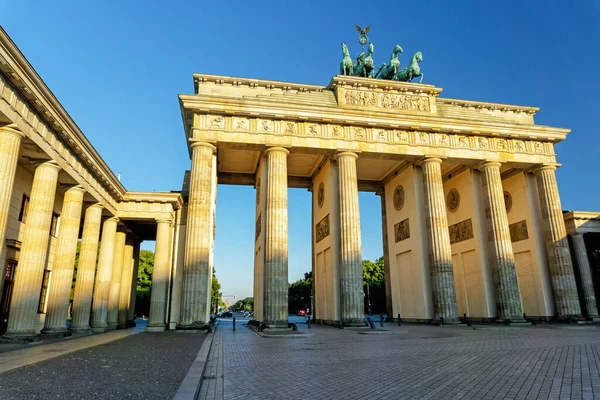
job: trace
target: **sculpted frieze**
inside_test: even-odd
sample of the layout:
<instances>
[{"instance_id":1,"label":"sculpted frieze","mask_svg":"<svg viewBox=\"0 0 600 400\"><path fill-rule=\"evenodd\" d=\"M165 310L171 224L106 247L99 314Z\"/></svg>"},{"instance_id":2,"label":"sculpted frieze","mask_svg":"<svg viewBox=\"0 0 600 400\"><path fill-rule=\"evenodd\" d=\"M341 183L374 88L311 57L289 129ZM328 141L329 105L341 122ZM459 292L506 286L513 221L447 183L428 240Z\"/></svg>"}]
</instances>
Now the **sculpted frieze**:
<instances>
[{"instance_id":1,"label":"sculpted frieze","mask_svg":"<svg viewBox=\"0 0 600 400\"><path fill-rule=\"evenodd\" d=\"M320 242L322 240L328 236L329 236L330 232L329 214L328 213L316 226L316 243Z\"/></svg>"},{"instance_id":2,"label":"sculpted frieze","mask_svg":"<svg viewBox=\"0 0 600 400\"><path fill-rule=\"evenodd\" d=\"M463 221L462 221L453 225L449 227L450 243L452 244L460 242L474 238L473 232L472 219L468 219Z\"/></svg>"},{"instance_id":3,"label":"sculpted frieze","mask_svg":"<svg viewBox=\"0 0 600 400\"><path fill-rule=\"evenodd\" d=\"M395 242L397 243L406 239L410 238L410 231L409 220L408 218L396 224L395 224L394 228L395 236Z\"/></svg>"},{"instance_id":4,"label":"sculpted frieze","mask_svg":"<svg viewBox=\"0 0 600 400\"><path fill-rule=\"evenodd\" d=\"M355 90L346 90L341 99L339 99L342 104L358 106L379 108L408 111L430 112L430 107L429 98L425 96L383 93Z\"/></svg>"},{"instance_id":5,"label":"sculpted frieze","mask_svg":"<svg viewBox=\"0 0 600 400\"><path fill-rule=\"evenodd\" d=\"M529 239L526 220L523 220L509 225L510 236L511 238L511 242L515 242Z\"/></svg>"},{"instance_id":6,"label":"sculpted frieze","mask_svg":"<svg viewBox=\"0 0 600 400\"><path fill-rule=\"evenodd\" d=\"M266 134L337 139L353 141L377 143L404 144L431 147L443 147L489 151L497 151L541 155L554 155L552 144L536 141L485 137L481 135L472 135L448 133L436 133L423 131L364 127L352 125L345 126L329 124L321 122L302 122L223 116L205 115L200 117L200 126L205 129L222 131L245 132L256 134Z\"/></svg>"}]
</instances>

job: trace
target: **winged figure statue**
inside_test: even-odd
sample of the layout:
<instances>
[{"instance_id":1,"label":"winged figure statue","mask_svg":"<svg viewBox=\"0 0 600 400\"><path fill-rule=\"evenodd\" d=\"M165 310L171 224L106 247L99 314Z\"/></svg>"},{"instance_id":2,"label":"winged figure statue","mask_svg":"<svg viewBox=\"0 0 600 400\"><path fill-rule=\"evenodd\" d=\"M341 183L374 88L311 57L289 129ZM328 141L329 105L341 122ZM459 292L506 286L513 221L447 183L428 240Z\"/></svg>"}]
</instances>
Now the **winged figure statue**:
<instances>
[{"instance_id":1,"label":"winged figure statue","mask_svg":"<svg viewBox=\"0 0 600 400\"><path fill-rule=\"evenodd\" d=\"M359 38L359 42L364 48L364 46L368 41L367 34L369 31L371 27L371 25L367 26L366 28L362 28L358 25L355 25L356 29L359 33L360 34Z\"/></svg>"}]
</instances>

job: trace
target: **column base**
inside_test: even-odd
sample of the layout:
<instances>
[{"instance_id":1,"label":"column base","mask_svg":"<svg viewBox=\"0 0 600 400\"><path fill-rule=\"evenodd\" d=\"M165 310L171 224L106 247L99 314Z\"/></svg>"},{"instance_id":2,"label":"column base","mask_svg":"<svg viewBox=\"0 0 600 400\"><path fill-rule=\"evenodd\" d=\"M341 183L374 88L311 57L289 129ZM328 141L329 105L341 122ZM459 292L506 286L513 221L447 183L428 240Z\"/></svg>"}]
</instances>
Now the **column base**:
<instances>
[{"instance_id":1,"label":"column base","mask_svg":"<svg viewBox=\"0 0 600 400\"><path fill-rule=\"evenodd\" d=\"M14 332L6 332L1 338L10 342L32 342L41 341L40 337L38 337L36 330L26 330L28 331Z\"/></svg>"},{"instance_id":2,"label":"column base","mask_svg":"<svg viewBox=\"0 0 600 400\"><path fill-rule=\"evenodd\" d=\"M70 328L68 329L72 337L73 336L82 336L89 335L92 333L92 329L89 327L84 327L80 328Z\"/></svg>"},{"instance_id":3,"label":"column base","mask_svg":"<svg viewBox=\"0 0 600 400\"><path fill-rule=\"evenodd\" d=\"M176 330L205 330L209 328L207 323L201 321L197 321L189 324L178 324L176 328Z\"/></svg>"},{"instance_id":4,"label":"column base","mask_svg":"<svg viewBox=\"0 0 600 400\"><path fill-rule=\"evenodd\" d=\"M349 320L344 320L342 321L343 327L363 327L368 326L365 320L363 319L347 319Z\"/></svg>"},{"instance_id":5,"label":"column base","mask_svg":"<svg viewBox=\"0 0 600 400\"><path fill-rule=\"evenodd\" d=\"M108 326L102 326L98 327L92 327L91 329L93 333L104 333L108 331L109 330Z\"/></svg>"},{"instance_id":6,"label":"column base","mask_svg":"<svg viewBox=\"0 0 600 400\"><path fill-rule=\"evenodd\" d=\"M158 324L154 325L149 325L145 328L145 332L162 332L166 330L166 325L163 325Z\"/></svg>"},{"instance_id":7,"label":"column base","mask_svg":"<svg viewBox=\"0 0 600 400\"><path fill-rule=\"evenodd\" d=\"M136 327L136 322L133 320L127 320L126 322L126 326L127 328Z\"/></svg>"},{"instance_id":8,"label":"column base","mask_svg":"<svg viewBox=\"0 0 600 400\"><path fill-rule=\"evenodd\" d=\"M108 324L108 330L116 330L118 326L118 324L114 323L110 324Z\"/></svg>"},{"instance_id":9,"label":"column base","mask_svg":"<svg viewBox=\"0 0 600 400\"><path fill-rule=\"evenodd\" d=\"M66 337L71 335L71 334L67 329L66 327L62 328L45 328L41 330L40 335L42 336L51 337L49 336L56 337Z\"/></svg>"},{"instance_id":10,"label":"column base","mask_svg":"<svg viewBox=\"0 0 600 400\"><path fill-rule=\"evenodd\" d=\"M128 326L124 323L122 324L118 324L117 329L126 329L127 327Z\"/></svg>"}]
</instances>

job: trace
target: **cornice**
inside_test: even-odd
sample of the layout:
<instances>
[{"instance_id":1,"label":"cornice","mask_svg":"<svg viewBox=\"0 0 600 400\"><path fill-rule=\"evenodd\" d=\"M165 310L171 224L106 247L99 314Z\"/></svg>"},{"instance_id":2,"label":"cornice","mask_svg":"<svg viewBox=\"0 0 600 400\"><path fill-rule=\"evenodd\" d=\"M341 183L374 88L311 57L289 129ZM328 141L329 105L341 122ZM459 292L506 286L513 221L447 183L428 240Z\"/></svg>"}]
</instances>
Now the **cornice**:
<instances>
[{"instance_id":1,"label":"cornice","mask_svg":"<svg viewBox=\"0 0 600 400\"><path fill-rule=\"evenodd\" d=\"M390 113L369 110L368 113L360 110L344 109L286 103L265 102L258 98L235 98L204 95L179 95L184 121L186 120L186 112L191 111L198 113L221 115L233 115L254 118L260 117L273 119L333 123L346 125L350 124L368 127L373 126L446 133L468 133L510 138L535 139L553 142L558 142L564 140L571 129L557 128L540 125L532 125L514 124L497 121L480 121L457 119L433 115L416 115L409 112L401 114L401 119L398 112ZM184 126L189 135L191 126Z\"/></svg>"},{"instance_id":2,"label":"cornice","mask_svg":"<svg viewBox=\"0 0 600 400\"><path fill-rule=\"evenodd\" d=\"M568 212L564 212L563 216L565 220L571 220L569 219L580 220L600 220L600 212L577 211L566 211Z\"/></svg>"},{"instance_id":3,"label":"cornice","mask_svg":"<svg viewBox=\"0 0 600 400\"><path fill-rule=\"evenodd\" d=\"M127 192L123 195L122 202L134 202L157 203L170 203L173 207L174 210L178 210L183 204L181 193L177 192Z\"/></svg>"},{"instance_id":4,"label":"cornice","mask_svg":"<svg viewBox=\"0 0 600 400\"><path fill-rule=\"evenodd\" d=\"M446 104L455 106L466 107L472 107L478 109L478 110L483 109L492 111L499 110L504 112L509 111L516 113L525 113L529 115L535 115L540 109L537 107L510 105L498 103L464 100L455 99L447 98L440 98L437 100L439 103Z\"/></svg>"},{"instance_id":5,"label":"cornice","mask_svg":"<svg viewBox=\"0 0 600 400\"><path fill-rule=\"evenodd\" d=\"M40 116L57 134L60 138L79 158L83 165L87 167L91 173L96 175L99 183L118 200L127 191L117 178L63 107L4 30L0 26L0 69L14 86L18 89Z\"/></svg>"},{"instance_id":6,"label":"cornice","mask_svg":"<svg viewBox=\"0 0 600 400\"><path fill-rule=\"evenodd\" d=\"M194 93L198 93L198 85L200 84L211 83L216 85L255 88L276 89L283 90L312 91L321 91L329 89L325 86L313 85L279 81L235 77L209 74L193 73L194 85Z\"/></svg>"},{"instance_id":7,"label":"cornice","mask_svg":"<svg viewBox=\"0 0 600 400\"><path fill-rule=\"evenodd\" d=\"M399 93L403 93L407 92L419 94L420 93L426 93L432 96L437 97L444 89L436 87L434 85L404 82L389 80L366 78L342 75L335 75L330 82L328 88L332 90L339 86L344 87L373 90L380 90L386 92Z\"/></svg>"}]
</instances>

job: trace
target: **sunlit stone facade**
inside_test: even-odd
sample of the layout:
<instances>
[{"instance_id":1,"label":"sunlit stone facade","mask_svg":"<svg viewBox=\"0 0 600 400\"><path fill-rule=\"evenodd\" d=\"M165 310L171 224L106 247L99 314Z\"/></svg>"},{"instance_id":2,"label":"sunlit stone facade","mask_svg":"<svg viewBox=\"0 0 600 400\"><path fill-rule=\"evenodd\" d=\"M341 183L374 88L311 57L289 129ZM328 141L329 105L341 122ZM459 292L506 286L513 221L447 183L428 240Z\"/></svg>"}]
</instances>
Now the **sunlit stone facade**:
<instances>
[{"instance_id":1,"label":"sunlit stone facade","mask_svg":"<svg viewBox=\"0 0 600 400\"><path fill-rule=\"evenodd\" d=\"M598 318L596 287L600 224L596 213L562 213L556 178L555 144L565 139L569 130L534 124L537 108L441 98L442 89L430 85L337 76L326 86L194 74L194 94L179 97L192 164L179 191L145 193L126 190L4 31L0 30L0 253L1 332L7 339L28 339L38 334L69 335L129 327L134 324L135 288L141 241L156 240L155 272L152 286L149 330L206 328L213 308L210 297L216 224L216 189L218 184L253 185L256 189L254 276L255 319L272 329L287 329L288 229L287 188L306 188L312 192L312 256L313 288L311 310L316 322L355 327L363 324L362 245L358 191L369 191L381 195L388 317L407 321L459 323L462 316L481 321L524 322L524 317L544 320ZM73 300L69 302L77 241L81 241Z\"/></svg>"}]
</instances>

